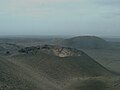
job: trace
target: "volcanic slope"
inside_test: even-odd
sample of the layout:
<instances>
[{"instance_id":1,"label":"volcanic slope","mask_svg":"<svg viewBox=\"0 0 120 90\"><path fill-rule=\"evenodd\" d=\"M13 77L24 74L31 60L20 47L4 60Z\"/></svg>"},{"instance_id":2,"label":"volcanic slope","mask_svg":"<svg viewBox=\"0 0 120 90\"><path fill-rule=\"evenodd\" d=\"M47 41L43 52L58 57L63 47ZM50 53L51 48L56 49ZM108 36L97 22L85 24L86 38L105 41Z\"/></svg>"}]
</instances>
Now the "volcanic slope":
<instances>
[{"instance_id":1,"label":"volcanic slope","mask_svg":"<svg viewBox=\"0 0 120 90\"><path fill-rule=\"evenodd\" d=\"M3 78L0 77L0 90L1 88L4 90L96 90L97 87L97 90L119 90L119 79L114 76L111 72L95 61L83 52L82 51L78 51L76 49L66 48L66 47L46 46L42 46L42 48L38 48L38 45L36 48L30 47L26 50L31 50L29 51L31 52L27 53L23 50L27 48L22 48L24 49L20 50L19 54L11 56L8 56L0 59L0 70L1 72L0 74ZM61 57L61 55L59 56L60 53L56 55L56 47L58 50L59 48L61 53L69 51L71 54L67 54L67 57L66 55ZM76 50L78 54L74 54L72 53L76 53ZM6 75L2 75L1 73L6 73L4 74ZM64 51L61 51L61 47L62 49ZM7 75L6 77L4 76ZM7 89L6 87L7 85Z\"/></svg>"},{"instance_id":2,"label":"volcanic slope","mask_svg":"<svg viewBox=\"0 0 120 90\"><path fill-rule=\"evenodd\" d=\"M61 42L61 45L67 46L80 49L104 49L110 47L109 43L103 39L95 36L77 36L79 37L75 37L68 39L66 39Z\"/></svg>"},{"instance_id":3,"label":"volcanic slope","mask_svg":"<svg viewBox=\"0 0 120 90\"><path fill-rule=\"evenodd\" d=\"M40 87L39 89L37 88L36 87L36 86L29 81L26 77L30 77L28 76L25 75L25 73L24 75L22 70L21 67L18 66L12 63L8 60L2 57L0 57L0 90L31 90L35 89L36 90L40 90Z\"/></svg>"}]
</instances>

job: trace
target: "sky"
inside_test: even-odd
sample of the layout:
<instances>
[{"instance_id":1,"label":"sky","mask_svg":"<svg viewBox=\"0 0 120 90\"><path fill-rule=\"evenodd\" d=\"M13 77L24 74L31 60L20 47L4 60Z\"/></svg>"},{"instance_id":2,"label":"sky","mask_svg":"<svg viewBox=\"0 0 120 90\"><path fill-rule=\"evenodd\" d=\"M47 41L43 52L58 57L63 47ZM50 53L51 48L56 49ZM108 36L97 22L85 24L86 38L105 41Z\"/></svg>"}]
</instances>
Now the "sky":
<instances>
[{"instance_id":1,"label":"sky","mask_svg":"<svg viewBox=\"0 0 120 90\"><path fill-rule=\"evenodd\" d=\"M116 36L120 36L120 0L0 0L0 35L89 35Z\"/></svg>"}]
</instances>

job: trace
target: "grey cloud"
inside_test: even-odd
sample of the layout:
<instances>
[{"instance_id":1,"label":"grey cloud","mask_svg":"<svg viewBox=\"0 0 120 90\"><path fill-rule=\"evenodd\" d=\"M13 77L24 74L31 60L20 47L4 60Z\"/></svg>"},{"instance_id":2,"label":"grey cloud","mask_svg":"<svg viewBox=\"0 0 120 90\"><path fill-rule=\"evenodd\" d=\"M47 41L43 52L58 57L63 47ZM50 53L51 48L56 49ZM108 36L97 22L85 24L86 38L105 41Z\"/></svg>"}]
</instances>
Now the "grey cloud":
<instances>
[{"instance_id":1,"label":"grey cloud","mask_svg":"<svg viewBox=\"0 0 120 90\"><path fill-rule=\"evenodd\" d=\"M106 5L115 6L119 6L120 8L120 0L93 0L93 2L98 4L101 5Z\"/></svg>"},{"instance_id":2,"label":"grey cloud","mask_svg":"<svg viewBox=\"0 0 120 90\"><path fill-rule=\"evenodd\" d=\"M120 17L120 0L94 0L92 1L93 5L97 5L100 9L101 7L100 12L102 12L98 15L101 16L104 18L117 18L115 17L120 18L119 15Z\"/></svg>"}]
</instances>

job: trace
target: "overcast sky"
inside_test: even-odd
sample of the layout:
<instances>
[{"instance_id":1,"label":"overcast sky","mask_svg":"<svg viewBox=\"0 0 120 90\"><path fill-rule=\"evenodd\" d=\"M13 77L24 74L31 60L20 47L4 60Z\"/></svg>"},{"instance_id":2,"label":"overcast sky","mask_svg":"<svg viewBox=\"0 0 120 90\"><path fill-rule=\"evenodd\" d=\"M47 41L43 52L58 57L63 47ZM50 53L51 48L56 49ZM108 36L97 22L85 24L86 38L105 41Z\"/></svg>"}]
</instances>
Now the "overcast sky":
<instances>
[{"instance_id":1,"label":"overcast sky","mask_svg":"<svg viewBox=\"0 0 120 90\"><path fill-rule=\"evenodd\" d=\"M0 35L93 35L112 36L120 36L120 0L0 0Z\"/></svg>"}]
</instances>

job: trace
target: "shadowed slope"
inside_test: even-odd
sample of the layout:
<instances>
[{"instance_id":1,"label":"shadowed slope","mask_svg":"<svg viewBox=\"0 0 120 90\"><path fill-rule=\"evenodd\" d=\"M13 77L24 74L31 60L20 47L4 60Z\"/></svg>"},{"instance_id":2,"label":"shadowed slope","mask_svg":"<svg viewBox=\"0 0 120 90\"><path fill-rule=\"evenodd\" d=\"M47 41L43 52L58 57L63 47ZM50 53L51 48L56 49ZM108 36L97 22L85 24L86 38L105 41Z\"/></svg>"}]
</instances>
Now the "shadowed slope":
<instances>
[{"instance_id":1,"label":"shadowed slope","mask_svg":"<svg viewBox=\"0 0 120 90\"><path fill-rule=\"evenodd\" d=\"M57 79L61 79L59 80L66 78L82 76L82 77L89 76L98 76L105 75L109 73L106 69L96 62L94 61L90 58L85 56L77 57L73 57L61 58L53 56L50 56L42 53L40 54L33 56L35 55L28 56L30 55L22 55L13 57L13 61L14 59L16 63L17 62L23 63L27 65L29 65L33 68L37 70L39 70L53 78Z\"/></svg>"}]
</instances>

